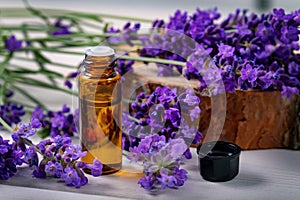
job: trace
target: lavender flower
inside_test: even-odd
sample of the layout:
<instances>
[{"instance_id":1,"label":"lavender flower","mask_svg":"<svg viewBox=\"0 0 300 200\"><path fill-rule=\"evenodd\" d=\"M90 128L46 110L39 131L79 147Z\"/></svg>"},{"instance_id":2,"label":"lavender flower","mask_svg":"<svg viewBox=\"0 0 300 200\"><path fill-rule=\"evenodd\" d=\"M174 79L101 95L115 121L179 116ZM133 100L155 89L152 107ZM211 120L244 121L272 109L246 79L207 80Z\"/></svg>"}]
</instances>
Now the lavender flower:
<instances>
[{"instance_id":1,"label":"lavender flower","mask_svg":"<svg viewBox=\"0 0 300 200\"><path fill-rule=\"evenodd\" d=\"M71 34L70 30L69 30L72 25L71 24L67 25L64 25L62 22L62 18L61 20L60 18L56 20L54 24L54 29L51 33L51 35L55 36L62 35L67 35Z\"/></svg>"},{"instance_id":2,"label":"lavender flower","mask_svg":"<svg viewBox=\"0 0 300 200\"><path fill-rule=\"evenodd\" d=\"M5 45L6 49L10 52L16 51L22 48L22 40L17 40L15 36L13 35L10 36L10 37L5 40Z\"/></svg>"},{"instance_id":3,"label":"lavender flower","mask_svg":"<svg viewBox=\"0 0 300 200\"><path fill-rule=\"evenodd\" d=\"M128 45L133 46L133 41L135 40L139 40L143 42L145 38L142 36L138 36L137 33L140 28L140 24L138 23L134 24L131 28L131 23L129 22L124 25L123 30L117 29L113 29L115 28L111 27L105 32L108 33L120 33L120 35L119 36L115 36L109 37L106 39L112 44L117 44L122 42L126 42ZM148 39L147 37L146 39Z\"/></svg>"},{"instance_id":4,"label":"lavender flower","mask_svg":"<svg viewBox=\"0 0 300 200\"><path fill-rule=\"evenodd\" d=\"M69 80L65 80L64 84L67 88L71 89L73 85Z\"/></svg>"},{"instance_id":5,"label":"lavender flower","mask_svg":"<svg viewBox=\"0 0 300 200\"><path fill-rule=\"evenodd\" d=\"M22 165L22 163L23 163L21 158L23 157L24 153L18 149L15 149L13 144L10 144L8 140L3 140L2 136L0 136L0 180L7 180L17 172L17 165Z\"/></svg>"},{"instance_id":6,"label":"lavender flower","mask_svg":"<svg viewBox=\"0 0 300 200\"><path fill-rule=\"evenodd\" d=\"M32 119L37 118L40 122L42 126L43 129L38 132L42 137L45 137L49 135L53 138L54 138L59 135L64 136L72 136L77 132L76 123L77 125L79 119L78 116L78 110L75 110L74 114L70 114L70 109L67 105L63 105L62 109L59 111L54 112L49 110L46 114L40 107L36 107L32 114Z\"/></svg>"},{"instance_id":7,"label":"lavender flower","mask_svg":"<svg viewBox=\"0 0 300 200\"><path fill-rule=\"evenodd\" d=\"M140 183L141 187L142 187L147 190L151 190L153 187L155 181L154 181L152 176L150 175L146 176L143 176L138 182L139 185Z\"/></svg>"},{"instance_id":8,"label":"lavender flower","mask_svg":"<svg viewBox=\"0 0 300 200\"><path fill-rule=\"evenodd\" d=\"M131 60L127 60L119 59L117 61L117 67L116 69L121 76L122 76L128 72L134 71L133 70L133 68L132 67L134 63L135 62ZM129 54L124 54L127 55Z\"/></svg>"},{"instance_id":9,"label":"lavender flower","mask_svg":"<svg viewBox=\"0 0 300 200\"><path fill-rule=\"evenodd\" d=\"M63 169L62 165L58 162L54 161L50 161L46 164L45 168L45 172L49 173L51 176L56 177L61 177L62 173L63 173Z\"/></svg>"},{"instance_id":10,"label":"lavender flower","mask_svg":"<svg viewBox=\"0 0 300 200\"><path fill-rule=\"evenodd\" d=\"M168 68L176 67L180 73L182 72L187 79L197 79L201 85L200 90L207 88L212 90L214 94L218 94L219 88L214 86L209 82L218 76L213 75L217 72L220 73L227 92L233 92L238 88L245 89L272 90L277 90L281 91L283 96L291 96L290 93L295 93L299 90L300 74L298 67L300 60L296 52L300 47L298 42L299 38L299 32L298 28L300 24L299 15L299 10L288 14L282 9L274 9L273 12L266 14L260 16L254 13L249 13L245 10L238 10L222 20L216 21L221 15L216 10L198 10L189 16L187 12L177 11L170 18L168 22L161 20L154 20L152 29L167 28L162 31L154 32L148 40L144 40L143 48L140 52L140 56L152 57L156 57L180 61L187 61L186 68L183 72L181 67L169 65L158 65L159 71L159 75L170 76ZM205 64L209 58L212 58L219 70L210 71L206 72ZM280 63L280 67L284 70L279 73L274 74L273 65L274 62ZM192 39L180 39L185 35ZM264 74L260 73L264 70Z\"/></svg>"},{"instance_id":11,"label":"lavender flower","mask_svg":"<svg viewBox=\"0 0 300 200\"><path fill-rule=\"evenodd\" d=\"M153 189L156 185L160 185L163 190L167 187L172 188L183 185L187 178L186 175L185 170L179 170L180 163L182 158L188 147L187 146L182 138L172 139L168 142L165 142L165 137L154 134L155 135L147 136L142 140L137 147L131 148L127 158L134 162L141 162L144 167L143 171L146 175L139 180L138 184L140 184L143 188L148 190Z\"/></svg>"},{"instance_id":12,"label":"lavender flower","mask_svg":"<svg viewBox=\"0 0 300 200\"><path fill-rule=\"evenodd\" d=\"M201 138L201 134L197 131L198 124L196 120L199 120L199 115L201 111L199 107L200 99L194 94L192 90L187 89L187 90L178 95L176 88L172 89L166 86L164 87L157 87L153 93L149 95L142 93L138 94L136 101L131 104L132 112L130 113L125 113L123 119L123 128L125 149L129 149L129 147L133 147L138 144L140 139L152 134L157 134L165 137L165 141L169 141L171 139L182 137L191 142L198 143ZM190 134L184 134L183 128L187 126L191 130ZM132 156L137 160L140 158L133 154ZM193 137L197 138L195 141Z\"/></svg>"},{"instance_id":13,"label":"lavender flower","mask_svg":"<svg viewBox=\"0 0 300 200\"><path fill-rule=\"evenodd\" d=\"M69 186L76 186L74 187L79 188L81 185L82 187L81 182L81 176L80 178L77 172L74 168L68 167L67 166L64 170L64 172L61 176L61 178L65 180L65 183Z\"/></svg>"},{"instance_id":14,"label":"lavender flower","mask_svg":"<svg viewBox=\"0 0 300 200\"><path fill-rule=\"evenodd\" d=\"M37 130L33 128L30 122L29 124L20 123L20 124L17 129L17 130L13 132L12 137L14 141L18 141L20 137L25 138L27 138L31 136L35 135L36 131Z\"/></svg>"},{"instance_id":15,"label":"lavender flower","mask_svg":"<svg viewBox=\"0 0 300 200\"><path fill-rule=\"evenodd\" d=\"M12 136L14 141L11 145L7 140L3 140L0 135L0 179L7 179L13 175L17 170L16 166L25 163L29 165L29 167L33 167L32 175L37 178L46 178L47 175L57 178L63 179L68 186L74 186L78 188L88 183L88 179L81 170L86 169L91 170L93 176L101 176L103 166L101 162L95 159L91 165L78 160L87 154L87 152L82 152L80 145L73 145L70 138L58 136L52 139L47 139L40 142L36 145L28 138L34 135L36 131L35 127L30 124L20 124L14 132ZM68 107L64 106L62 112L69 112ZM39 160L38 153L41 154L42 161ZM32 121L37 121L39 120L33 117ZM35 114L39 113L37 108Z\"/></svg>"},{"instance_id":16,"label":"lavender flower","mask_svg":"<svg viewBox=\"0 0 300 200\"><path fill-rule=\"evenodd\" d=\"M2 105L0 105L0 116L8 125L17 124L22 120L19 118L25 115L25 113L24 109L22 105L9 102L7 102ZM0 124L1 127L3 125L1 124Z\"/></svg>"}]
</instances>

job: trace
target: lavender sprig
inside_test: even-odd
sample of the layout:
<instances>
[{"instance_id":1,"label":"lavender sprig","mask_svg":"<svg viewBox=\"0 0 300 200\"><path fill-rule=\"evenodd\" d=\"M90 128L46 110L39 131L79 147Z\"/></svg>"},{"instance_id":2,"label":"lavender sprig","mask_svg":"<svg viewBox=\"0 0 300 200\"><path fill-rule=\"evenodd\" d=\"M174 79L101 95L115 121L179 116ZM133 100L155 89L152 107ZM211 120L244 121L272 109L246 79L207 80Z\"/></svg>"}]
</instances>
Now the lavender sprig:
<instances>
[{"instance_id":1,"label":"lavender sprig","mask_svg":"<svg viewBox=\"0 0 300 200\"><path fill-rule=\"evenodd\" d=\"M40 128L42 125L37 118L33 118L31 123L27 124L21 124L13 130L0 117L0 123L4 125L9 131L13 132L12 134L13 142L10 144L8 140L4 140L0 135L0 179L7 179L14 175L17 171L17 165L26 164L33 169L32 175L37 178L46 178L46 176L50 176L63 179L68 186L72 186L79 188L89 182L83 171L85 169L91 171L92 175L96 177L101 175L103 166L101 162L95 159L92 164L88 164L79 160L80 158L86 155L86 152L82 152L80 145L72 144L71 138L58 136L52 139L41 140L38 144L35 144L28 138L36 134L37 128ZM38 153L43 157L39 161Z\"/></svg>"},{"instance_id":2,"label":"lavender sprig","mask_svg":"<svg viewBox=\"0 0 300 200\"><path fill-rule=\"evenodd\" d=\"M127 157L132 162L141 162L144 168L143 172L146 176L142 177L138 182L144 189L149 190L154 188L159 185L162 189L171 188L176 188L183 185L187 178L187 171L183 169L180 169L180 163L182 159L184 153L188 147L185 142L182 138L170 139L168 143L165 136L160 136L157 134L153 134L155 135L147 136L141 140L138 146L134 147L130 147L130 151Z\"/></svg>"},{"instance_id":3,"label":"lavender sprig","mask_svg":"<svg viewBox=\"0 0 300 200\"><path fill-rule=\"evenodd\" d=\"M201 112L199 106L200 100L198 96L196 96L192 90L188 89L178 94L177 89L166 86L164 87L157 87L153 93L149 95L143 92L138 95L135 101L131 102L131 113L123 113L123 131L125 139L124 143L124 149L128 149L130 147L136 146L140 139L144 138L149 135L157 134L165 137L167 142L171 139L179 138L183 138L190 144L198 144L202 136L198 129L199 116ZM188 152L186 153L188 159L190 157Z\"/></svg>"},{"instance_id":4,"label":"lavender sprig","mask_svg":"<svg viewBox=\"0 0 300 200\"><path fill-rule=\"evenodd\" d=\"M42 125L42 129L41 129L36 133L43 138L49 136L53 138L54 138L59 135L59 136L63 136L70 137L74 135L74 133L77 133L77 125L79 118L78 119L79 114L77 109L72 113L70 112L71 110L68 106L64 104L61 109L62 110L56 111L45 111L38 106L36 107L32 113L32 121L36 119L40 121Z\"/></svg>"}]
</instances>

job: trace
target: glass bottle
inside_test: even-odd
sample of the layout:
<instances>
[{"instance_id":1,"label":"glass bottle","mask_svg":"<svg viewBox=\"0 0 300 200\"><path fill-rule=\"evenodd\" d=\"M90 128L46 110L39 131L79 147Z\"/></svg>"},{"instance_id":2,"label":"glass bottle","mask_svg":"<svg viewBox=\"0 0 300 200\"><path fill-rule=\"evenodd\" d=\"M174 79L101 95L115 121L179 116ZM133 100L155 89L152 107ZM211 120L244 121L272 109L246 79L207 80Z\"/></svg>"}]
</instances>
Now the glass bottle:
<instances>
[{"instance_id":1,"label":"glass bottle","mask_svg":"<svg viewBox=\"0 0 300 200\"><path fill-rule=\"evenodd\" d=\"M102 174L110 174L116 172L121 169L122 161L122 142L121 119L122 115L121 100L121 87L119 81L121 76L115 71L114 66L115 54L114 50L106 46L97 46L86 49L85 58L83 62L83 70L80 74L78 79L79 83L80 130L81 143L83 151L87 151L87 155L81 159L87 163L92 163L95 157L102 162L103 166ZM90 171L86 171L87 173L91 173Z\"/></svg>"}]
</instances>

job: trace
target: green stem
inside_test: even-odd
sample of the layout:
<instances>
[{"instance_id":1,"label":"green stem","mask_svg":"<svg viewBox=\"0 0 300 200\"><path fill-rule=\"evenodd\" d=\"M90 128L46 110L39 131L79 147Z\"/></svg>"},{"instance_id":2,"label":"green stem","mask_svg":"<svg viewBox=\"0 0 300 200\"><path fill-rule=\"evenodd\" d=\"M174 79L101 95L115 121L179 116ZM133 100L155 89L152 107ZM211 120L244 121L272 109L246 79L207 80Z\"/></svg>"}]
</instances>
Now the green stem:
<instances>
[{"instance_id":1,"label":"green stem","mask_svg":"<svg viewBox=\"0 0 300 200\"><path fill-rule=\"evenodd\" d=\"M14 131L0 116L0 122L9 132L13 132ZM27 145L29 146L33 146L33 143L27 139L22 137L19 137L19 141L23 142ZM35 147L36 149L36 151L42 155L41 152L37 146Z\"/></svg>"},{"instance_id":2,"label":"green stem","mask_svg":"<svg viewBox=\"0 0 300 200\"><path fill-rule=\"evenodd\" d=\"M21 83L28 85L31 85L37 87L41 87L49 89L61 91L66 93L74 95L74 92L71 90L66 89L56 86L53 85L48 83L31 78L22 76L17 76L15 75L11 77L16 81L16 82Z\"/></svg>"},{"instance_id":3,"label":"green stem","mask_svg":"<svg viewBox=\"0 0 300 200\"><path fill-rule=\"evenodd\" d=\"M46 70L30 70L26 68L24 68L18 65L12 64L10 64L10 66L18 68L18 70L10 70L11 73L16 74L42 74L46 76L54 78L65 79L63 75L57 72L50 70L44 69Z\"/></svg>"},{"instance_id":4,"label":"green stem","mask_svg":"<svg viewBox=\"0 0 300 200\"><path fill-rule=\"evenodd\" d=\"M32 38L24 39L24 41L31 41L29 42L36 41L55 41L69 39L73 39L77 37L87 38L104 37L120 36L120 34L116 34L104 33L100 34L100 33L95 34L79 33L72 33L74 34L66 35L60 35L47 37L41 38Z\"/></svg>"},{"instance_id":5,"label":"green stem","mask_svg":"<svg viewBox=\"0 0 300 200\"><path fill-rule=\"evenodd\" d=\"M13 54L11 51L10 53L5 55L5 57L4 61L0 63L0 75L2 75L2 74L5 70L5 69L7 66L10 60L13 56Z\"/></svg>"},{"instance_id":6,"label":"green stem","mask_svg":"<svg viewBox=\"0 0 300 200\"><path fill-rule=\"evenodd\" d=\"M22 26L10 26L2 25L2 23L0 26L0 30L15 31L23 31L25 28ZM37 26L29 25L31 26L27 26L26 29L28 31L46 31L50 30L47 26L39 25L41 26Z\"/></svg>"},{"instance_id":7,"label":"green stem","mask_svg":"<svg viewBox=\"0 0 300 200\"><path fill-rule=\"evenodd\" d=\"M89 13L81 12L77 12L60 9L51 9L39 8L39 10L49 17L54 17L60 15L60 16L67 15L71 15L79 16L86 15L103 18L114 19L122 20L127 21L134 21L148 23L152 23L153 21L154 20L150 19L131 17L118 15L104 14ZM1 17L15 17L13 18L20 17L35 17L29 11L24 8L0 8Z\"/></svg>"},{"instance_id":8,"label":"green stem","mask_svg":"<svg viewBox=\"0 0 300 200\"><path fill-rule=\"evenodd\" d=\"M153 23L154 20L150 19L140 18L135 17L123 16L119 15L105 14L94 14L96 15L103 18L115 19L127 21L143 22L146 23ZM71 15L74 13L70 13Z\"/></svg>"},{"instance_id":9,"label":"green stem","mask_svg":"<svg viewBox=\"0 0 300 200\"><path fill-rule=\"evenodd\" d=\"M186 64L186 62L177 61L165 59L156 58L142 57L132 56L120 55L115 56L120 59L131 60L146 62L151 62L165 64L170 64L174 65L183 66L183 68ZM44 47L39 48L35 48L31 47L32 48L28 48L29 50L44 51L51 52L68 54L75 55L83 55L83 53L79 52L67 51L63 50L59 50L55 48L42 48ZM27 49L21 49L24 51Z\"/></svg>"},{"instance_id":10,"label":"green stem","mask_svg":"<svg viewBox=\"0 0 300 200\"><path fill-rule=\"evenodd\" d=\"M61 63L56 63L58 62L49 61L51 62L47 63L48 64L59 67L69 68L72 69L76 69L76 67L74 66ZM15 59L26 61L35 62L35 60L29 58L18 56L14 56L14 60Z\"/></svg>"},{"instance_id":11,"label":"green stem","mask_svg":"<svg viewBox=\"0 0 300 200\"><path fill-rule=\"evenodd\" d=\"M137 57L122 55L118 55L117 58L119 59L132 60L146 62L151 62L165 64L170 64L174 65L183 66L183 68L186 64L186 62L177 61L164 59L157 58L141 57Z\"/></svg>"},{"instance_id":12,"label":"green stem","mask_svg":"<svg viewBox=\"0 0 300 200\"><path fill-rule=\"evenodd\" d=\"M18 51L29 51L27 50L34 51L43 51L47 52L60 53L74 55L82 55L82 53L80 52L67 51L61 50L56 49L58 48L46 47L48 48L42 47L38 48L34 47L25 47L27 48L23 48Z\"/></svg>"},{"instance_id":13,"label":"green stem","mask_svg":"<svg viewBox=\"0 0 300 200\"><path fill-rule=\"evenodd\" d=\"M25 138L21 137L19 137L19 141L24 142L26 145L31 146L35 146L36 151L41 155L43 155L38 147L35 145L29 140Z\"/></svg>"},{"instance_id":14,"label":"green stem","mask_svg":"<svg viewBox=\"0 0 300 200\"><path fill-rule=\"evenodd\" d=\"M0 116L0 122L9 132L13 132L13 130Z\"/></svg>"}]
</instances>

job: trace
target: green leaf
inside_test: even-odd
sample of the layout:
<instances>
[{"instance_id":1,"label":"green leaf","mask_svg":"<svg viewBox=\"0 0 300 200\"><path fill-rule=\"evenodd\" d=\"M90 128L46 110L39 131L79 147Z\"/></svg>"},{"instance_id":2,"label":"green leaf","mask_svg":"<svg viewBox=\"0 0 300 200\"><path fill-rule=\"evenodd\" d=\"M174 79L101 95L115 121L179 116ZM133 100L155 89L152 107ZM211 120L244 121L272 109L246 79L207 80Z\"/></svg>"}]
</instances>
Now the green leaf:
<instances>
[{"instance_id":1,"label":"green leaf","mask_svg":"<svg viewBox=\"0 0 300 200\"><path fill-rule=\"evenodd\" d=\"M32 52L34 55L36 61L42 63L51 63L51 61L40 53L38 50L32 50Z\"/></svg>"},{"instance_id":2,"label":"green leaf","mask_svg":"<svg viewBox=\"0 0 300 200\"><path fill-rule=\"evenodd\" d=\"M23 0L23 1L25 5L25 7L31 14L36 16L43 20L48 26L52 26L51 25L50 21L47 16L43 14L40 10L36 9L31 6L30 5L27 0Z\"/></svg>"},{"instance_id":3,"label":"green leaf","mask_svg":"<svg viewBox=\"0 0 300 200\"><path fill-rule=\"evenodd\" d=\"M72 13L69 13L69 15L77 17L84 18L96 21L97 22L103 22L103 20L97 15L89 13L85 13L76 12Z\"/></svg>"},{"instance_id":4,"label":"green leaf","mask_svg":"<svg viewBox=\"0 0 300 200\"><path fill-rule=\"evenodd\" d=\"M106 33L110 24L111 23L105 23L105 25L103 29L103 33Z\"/></svg>"},{"instance_id":5,"label":"green leaf","mask_svg":"<svg viewBox=\"0 0 300 200\"><path fill-rule=\"evenodd\" d=\"M7 66L13 55L13 52L10 52L10 53L6 55L4 61L0 63L0 77L2 75L4 71Z\"/></svg>"},{"instance_id":6,"label":"green leaf","mask_svg":"<svg viewBox=\"0 0 300 200\"><path fill-rule=\"evenodd\" d=\"M5 80L4 82L1 86L0 97L0 105L5 103L6 99L7 87L7 83Z\"/></svg>"},{"instance_id":7,"label":"green leaf","mask_svg":"<svg viewBox=\"0 0 300 200\"><path fill-rule=\"evenodd\" d=\"M13 77L15 81L21 83L34 86L37 87L41 87L45 88L50 89L61 91L69 94L73 94L75 93L71 90L66 89L53 85L50 84L42 81L27 77L17 76L12 76L12 79Z\"/></svg>"},{"instance_id":8,"label":"green leaf","mask_svg":"<svg viewBox=\"0 0 300 200\"><path fill-rule=\"evenodd\" d=\"M50 128L41 128L43 129L39 129L36 133L37 135L43 139L49 136L50 134Z\"/></svg>"}]
</instances>

